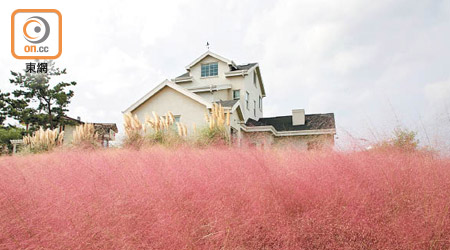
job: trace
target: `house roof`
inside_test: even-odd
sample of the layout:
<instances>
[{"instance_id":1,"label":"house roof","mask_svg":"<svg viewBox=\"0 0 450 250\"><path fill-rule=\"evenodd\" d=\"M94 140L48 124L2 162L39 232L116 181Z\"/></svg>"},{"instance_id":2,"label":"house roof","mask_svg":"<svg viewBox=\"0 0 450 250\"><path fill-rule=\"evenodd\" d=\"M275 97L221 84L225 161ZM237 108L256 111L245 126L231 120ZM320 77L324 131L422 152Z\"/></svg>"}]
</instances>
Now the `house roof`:
<instances>
[{"instance_id":1,"label":"house roof","mask_svg":"<svg viewBox=\"0 0 450 250\"><path fill-rule=\"evenodd\" d=\"M250 118L246 123L246 126L252 127L263 126L272 126L278 131L293 131L312 130L331 129L335 129L335 124L334 113L329 113L325 114L309 114L305 115L305 125L295 125L297 126L292 125L292 116L281 116L275 117L261 118L257 121Z\"/></svg>"},{"instance_id":2,"label":"house roof","mask_svg":"<svg viewBox=\"0 0 450 250\"><path fill-rule=\"evenodd\" d=\"M137 101L124 111L122 112L125 113L131 112L133 111L165 87L169 87L178 92L204 105L208 108L211 108L211 103L207 101L198 95L182 87L181 87L166 79L161 83Z\"/></svg>"},{"instance_id":3,"label":"house roof","mask_svg":"<svg viewBox=\"0 0 450 250\"><path fill-rule=\"evenodd\" d=\"M231 67L230 71L248 70L258 64L256 63L247 63L249 64L238 65ZM190 75L190 73L188 72L186 72L174 78L182 78L189 77Z\"/></svg>"},{"instance_id":4,"label":"house roof","mask_svg":"<svg viewBox=\"0 0 450 250\"><path fill-rule=\"evenodd\" d=\"M185 67L187 69L185 70L190 70L191 67L195 65L199 62L204 58L208 56L209 56L213 57L230 65L236 66L234 62L233 61L216 54L208 50L207 52L206 52L196 59L191 63Z\"/></svg>"},{"instance_id":5,"label":"house roof","mask_svg":"<svg viewBox=\"0 0 450 250\"><path fill-rule=\"evenodd\" d=\"M232 68L231 71L242 70L247 70L255 66L256 65L258 64L256 63L247 63L249 64L240 65L236 65L236 68Z\"/></svg>"},{"instance_id":6,"label":"house roof","mask_svg":"<svg viewBox=\"0 0 450 250\"><path fill-rule=\"evenodd\" d=\"M224 107L231 108L239 101L237 100L221 100L215 103L222 105L220 106Z\"/></svg>"},{"instance_id":7,"label":"house roof","mask_svg":"<svg viewBox=\"0 0 450 250\"><path fill-rule=\"evenodd\" d=\"M228 76L232 76L233 72L238 71L242 71L244 72L253 68L255 68L255 70L257 74L259 79L262 96L265 97L266 95L264 86L260 70L258 63L250 63L238 65L236 65L233 61L216 54L208 50L208 51L203 54L188 65L186 67L187 72L184 73L176 77L174 80L181 78L189 78L190 74L189 75L190 68L198 63L203 59L208 56L214 57L215 58L226 63L230 66L230 72L226 73L227 74L231 74Z\"/></svg>"},{"instance_id":8,"label":"house roof","mask_svg":"<svg viewBox=\"0 0 450 250\"><path fill-rule=\"evenodd\" d=\"M185 73L176 77L177 78L189 77L189 72L185 72Z\"/></svg>"},{"instance_id":9,"label":"house roof","mask_svg":"<svg viewBox=\"0 0 450 250\"><path fill-rule=\"evenodd\" d=\"M63 118L70 121L80 124L83 124L88 123L93 124L96 129L102 128L103 129L110 129L117 133L118 133L118 129L116 124L114 123L96 123L84 122L78 119L73 118L68 116L64 116Z\"/></svg>"},{"instance_id":10,"label":"house roof","mask_svg":"<svg viewBox=\"0 0 450 250\"><path fill-rule=\"evenodd\" d=\"M84 124L84 122L80 121L82 120L77 119L67 116L63 116L63 119L76 123L80 124Z\"/></svg>"},{"instance_id":11,"label":"house roof","mask_svg":"<svg viewBox=\"0 0 450 250\"><path fill-rule=\"evenodd\" d=\"M229 109L231 113L232 113L236 112L240 120L241 121L245 120L244 119L240 105L239 100L221 100L217 102L214 102L221 105L226 109Z\"/></svg>"},{"instance_id":12,"label":"house roof","mask_svg":"<svg viewBox=\"0 0 450 250\"><path fill-rule=\"evenodd\" d=\"M96 129L102 128L103 129L110 129L112 130L116 133L118 133L118 129L115 123L92 123Z\"/></svg>"}]
</instances>

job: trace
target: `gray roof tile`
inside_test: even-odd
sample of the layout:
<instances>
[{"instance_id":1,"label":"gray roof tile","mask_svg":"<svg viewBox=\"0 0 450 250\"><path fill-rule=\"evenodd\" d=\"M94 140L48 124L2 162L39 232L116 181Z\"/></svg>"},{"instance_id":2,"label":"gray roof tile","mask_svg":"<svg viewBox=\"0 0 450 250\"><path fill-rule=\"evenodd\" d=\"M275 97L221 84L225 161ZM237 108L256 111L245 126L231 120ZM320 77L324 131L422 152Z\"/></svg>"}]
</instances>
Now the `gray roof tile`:
<instances>
[{"instance_id":1,"label":"gray roof tile","mask_svg":"<svg viewBox=\"0 0 450 250\"><path fill-rule=\"evenodd\" d=\"M258 63L247 63L249 64L241 65L237 65L237 68L236 69L232 69L231 71L242 70L247 70L251 68L257 64Z\"/></svg>"},{"instance_id":2,"label":"gray roof tile","mask_svg":"<svg viewBox=\"0 0 450 250\"><path fill-rule=\"evenodd\" d=\"M334 113L329 113L325 114L309 114L305 115L305 125L295 125L297 126L292 125L292 116L281 116L275 117L261 118L257 121L250 119L246 122L246 126L265 126L270 125L274 127L278 131L291 131L308 130L331 129L335 129L335 124Z\"/></svg>"},{"instance_id":3,"label":"gray roof tile","mask_svg":"<svg viewBox=\"0 0 450 250\"><path fill-rule=\"evenodd\" d=\"M185 73L181 75L176 77L176 78L189 77L189 72L185 72Z\"/></svg>"},{"instance_id":4,"label":"gray roof tile","mask_svg":"<svg viewBox=\"0 0 450 250\"><path fill-rule=\"evenodd\" d=\"M215 102L222 105L222 107L230 107L230 108L234 106L237 101L238 103L238 100L224 100L226 101L221 100L217 102Z\"/></svg>"}]
</instances>

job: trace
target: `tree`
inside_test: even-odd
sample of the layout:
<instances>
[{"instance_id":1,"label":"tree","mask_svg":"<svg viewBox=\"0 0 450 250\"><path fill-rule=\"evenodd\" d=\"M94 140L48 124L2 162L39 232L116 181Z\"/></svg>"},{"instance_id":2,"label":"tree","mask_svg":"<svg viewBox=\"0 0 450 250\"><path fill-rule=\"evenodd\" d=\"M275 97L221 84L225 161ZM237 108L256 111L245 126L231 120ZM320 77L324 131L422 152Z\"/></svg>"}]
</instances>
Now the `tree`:
<instances>
[{"instance_id":1,"label":"tree","mask_svg":"<svg viewBox=\"0 0 450 250\"><path fill-rule=\"evenodd\" d=\"M393 132L393 137L387 140L382 141L382 142L377 145L376 144L376 148L381 149L390 149L394 148L409 151L414 151L418 149L419 140L416 138L417 134L417 132L402 128L396 128Z\"/></svg>"},{"instance_id":2,"label":"tree","mask_svg":"<svg viewBox=\"0 0 450 250\"><path fill-rule=\"evenodd\" d=\"M12 93L11 97L7 101L9 105L7 106L8 115L24 124L29 128L35 129L41 127L53 129L59 125L61 126L68 122L63 117L68 110L67 108L70 103L70 99L74 96L73 90L66 90L68 87L75 86L77 82L66 82L62 81L55 84L50 83L52 77L67 74L66 69L61 70L55 66L54 62L47 61L47 73L30 73L25 71L22 73L10 71L13 78L9 81L17 87Z\"/></svg>"},{"instance_id":3,"label":"tree","mask_svg":"<svg viewBox=\"0 0 450 250\"><path fill-rule=\"evenodd\" d=\"M2 93L0 89L0 129L3 125L3 124L7 117L7 108L8 104L7 102L9 94L10 93Z\"/></svg>"},{"instance_id":4,"label":"tree","mask_svg":"<svg viewBox=\"0 0 450 250\"><path fill-rule=\"evenodd\" d=\"M392 139L392 144L394 147L401 148L407 150L416 150L419 142L417 138L416 140L417 132L406 129L398 128L394 130L394 136Z\"/></svg>"}]
</instances>

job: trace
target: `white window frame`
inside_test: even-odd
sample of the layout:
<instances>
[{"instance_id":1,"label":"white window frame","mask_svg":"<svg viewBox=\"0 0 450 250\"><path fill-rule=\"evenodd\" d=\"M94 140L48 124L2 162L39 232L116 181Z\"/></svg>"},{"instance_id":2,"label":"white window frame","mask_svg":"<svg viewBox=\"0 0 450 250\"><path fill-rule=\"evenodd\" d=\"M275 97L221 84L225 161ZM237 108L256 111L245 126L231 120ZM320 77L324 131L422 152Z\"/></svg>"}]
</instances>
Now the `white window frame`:
<instances>
[{"instance_id":1,"label":"white window frame","mask_svg":"<svg viewBox=\"0 0 450 250\"><path fill-rule=\"evenodd\" d=\"M233 97L232 95L233 100L240 100L240 89L235 89L237 90L233 90ZM237 97L235 96L235 92L239 93L238 94Z\"/></svg>"},{"instance_id":2,"label":"white window frame","mask_svg":"<svg viewBox=\"0 0 450 250\"><path fill-rule=\"evenodd\" d=\"M176 127L176 123L179 122L181 122L181 115L173 115L174 117L174 122L173 126ZM165 118L163 119L168 119L168 117L166 116L162 116Z\"/></svg>"},{"instance_id":3,"label":"white window frame","mask_svg":"<svg viewBox=\"0 0 450 250\"><path fill-rule=\"evenodd\" d=\"M248 91L246 91L245 102L246 100L246 107L248 111L249 109L249 98L250 96Z\"/></svg>"},{"instance_id":4,"label":"white window frame","mask_svg":"<svg viewBox=\"0 0 450 250\"><path fill-rule=\"evenodd\" d=\"M213 62L209 63L201 64L201 70L200 68L201 74L201 78L216 77L218 76L218 62ZM217 64L217 72L214 72L217 74L212 75L211 72L211 66L215 64L216 66ZM207 71L205 71L205 75L203 75L203 70L204 66L207 67Z\"/></svg>"},{"instance_id":5,"label":"white window frame","mask_svg":"<svg viewBox=\"0 0 450 250\"><path fill-rule=\"evenodd\" d=\"M262 110L262 98L263 97L259 96L259 108L261 112Z\"/></svg>"}]
</instances>

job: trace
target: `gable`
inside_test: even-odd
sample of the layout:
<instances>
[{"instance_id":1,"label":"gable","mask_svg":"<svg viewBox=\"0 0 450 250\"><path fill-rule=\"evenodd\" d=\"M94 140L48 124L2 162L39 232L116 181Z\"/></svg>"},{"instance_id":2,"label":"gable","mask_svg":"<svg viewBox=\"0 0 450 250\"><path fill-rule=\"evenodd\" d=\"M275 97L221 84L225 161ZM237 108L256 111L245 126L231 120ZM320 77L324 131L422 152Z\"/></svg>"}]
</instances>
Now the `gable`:
<instances>
[{"instance_id":1,"label":"gable","mask_svg":"<svg viewBox=\"0 0 450 250\"><path fill-rule=\"evenodd\" d=\"M219 61L224 63L228 65L235 65L234 62L221 56L214 53L210 51L207 51L191 63L190 64L186 66L186 70L188 70L189 72L190 69L198 64L206 58L208 57L211 58L209 59L214 58L215 61Z\"/></svg>"},{"instance_id":2,"label":"gable","mask_svg":"<svg viewBox=\"0 0 450 250\"><path fill-rule=\"evenodd\" d=\"M220 65L226 66L228 70L228 65L227 63L212 56L207 56L205 57L199 61L195 64L191 66L191 72L193 68L201 67L202 64L206 64L216 62Z\"/></svg>"},{"instance_id":3,"label":"gable","mask_svg":"<svg viewBox=\"0 0 450 250\"><path fill-rule=\"evenodd\" d=\"M199 114L200 118L204 113L206 109L206 105L202 104L191 98L173 89L168 86L165 86L156 93L149 98L138 107L131 112L137 115L141 119L148 115L151 115L153 111L159 115L163 115L169 111L175 114L183 114L184 116L188 116L192 114Z\"/></svg>"},{"instance_id":4,"label":"gable","mask_svg":"<svg viewBox=\"0 0 450 250\"><path fill-rule=\"evenodd\" d=\"M155 95L159 93L162 89L167 87L172 89L180 94L197 102L207 107L211 107L211 103L208 102L196 94L189 91L173 83L168 80L165 80L160 84L153 89L124 111L123 112L123 113L132 112L138 108L143 104L146 102Z\"/></svg>"},{"instance_id":5,"label":"gable","mask_svg":"<svg viewBox=\"0 0 450 250\"><path fill-rule=\"evenodd\" d=\"M216 76L211 76L214 77L218 77L222 79L224 78L224 73L229 71L229 65L226 63L222 61L210 56L205 57L189 69L190 73L190 76L195 80L201 80L209 77L202 77L201 72L202 65L212 63L217 63L218 75ZM216 82L214 83L211 84L220 84Z\"/></svg>"}]
</instances>

